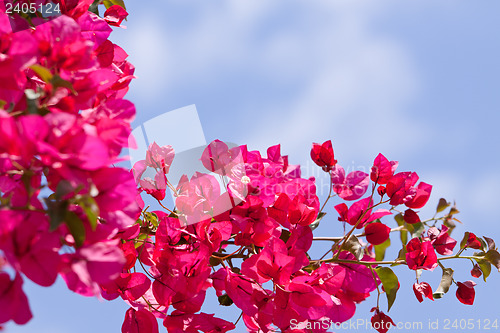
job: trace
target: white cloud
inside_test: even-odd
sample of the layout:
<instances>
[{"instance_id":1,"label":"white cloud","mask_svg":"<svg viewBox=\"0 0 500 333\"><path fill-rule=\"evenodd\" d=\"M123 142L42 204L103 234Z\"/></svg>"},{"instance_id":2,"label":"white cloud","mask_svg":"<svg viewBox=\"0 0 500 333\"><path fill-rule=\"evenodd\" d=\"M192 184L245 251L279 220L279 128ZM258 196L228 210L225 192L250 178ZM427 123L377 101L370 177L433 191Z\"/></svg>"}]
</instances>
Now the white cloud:
<instances>
[{"instance_id":1,"label":"white cloud","mask_svg":"<svg viewBox=\"0 0 500 333\"><path fill-rule=\"evenodd\" d=\"M290 155L305 156L311 142L333 138L336 151L348 162L360 156L375 156L379 151L403 158L406 151L430 141L431 137L419 135L424 125L418 122L418 116L402 113L418 95L420 82L418 72L411 55L399 41L377 30L377 20L391 10L392 1L334 1L286 2L255 0L251 1L230 1L218 5L202 3L197 7L177 3L187 15L185 24L172 24L163 18L162 10L136 13L135 25L129 28L125 42L129 47L139 78L132 89L143 97L160 98L179 86L188 87L195 84L206 88L207 94L214 93L216 99L226 99L221 90L230 94L236 91L259 89L251 84L245 85L242 72L251 73L278 88L291 82L297 87L293 95L276 97L273 89L259 100L235 102L233 110L222 110L212 117L227 122L226 114L231 113L233 117L224 132L224 137L241 141L261 150L280 141ZM252 126L251 131L241 131L249 123L255 124L257 118L262 119L258 126ZM203 108L199 108L200 115L204 113Z\"/></svg>"}]
</instances>

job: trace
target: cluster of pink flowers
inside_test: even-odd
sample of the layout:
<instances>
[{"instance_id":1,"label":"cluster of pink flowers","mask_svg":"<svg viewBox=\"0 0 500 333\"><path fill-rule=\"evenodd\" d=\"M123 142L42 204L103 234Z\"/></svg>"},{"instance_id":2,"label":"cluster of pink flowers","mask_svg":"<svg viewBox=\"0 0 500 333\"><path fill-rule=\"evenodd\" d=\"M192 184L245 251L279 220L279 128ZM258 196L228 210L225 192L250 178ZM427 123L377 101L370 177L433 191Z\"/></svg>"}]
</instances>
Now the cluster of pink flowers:
<instances>
[{"instance_id":1,"label":"cluster of pink flowers","mask_svg":"<svg viewBox=\"0 0 500 333\"><path fill-rule=\"evenodd\" d=\"M108 39L112 29L110 25L117 25L127 14L119 5L109 8L102 18L88 11L93 0L80 1L60 1L61 16L44 23L41 18L31 17L36 27L30 27L24 17L7 15L4 1L0 6L0 260L0 324L12 320L18 324L24 324L32 318L27 298L22 288L25 277L42 286L51 286L59 274L66 281L68 288L83 295L98 295L101 291L99 284L108 283L118 277L126 260L120 245L120 233L136 221L140 213L140 207L136 201L137 191L132 174L127 169L111 167L118 160L121 149L129 145L130 124L135 115L135 106L124 98L135 69L127 60L126 52ZM26 29L19 31L17 24L26 24Z\"/></svg>"},{"instance_id":2,"label":"cluster of pink flowers","mask_svg":"<svg viewBox=\"0 0 500 333\"><path fill-rule=\"evenodd\" d=\"M21 325L32 318L22 279L27 278L42 286L51 286L60 275L70 290L85 296L98 296L110 300L120 297L129 305L122 327L124 333L159 332L159 318L169 333L226 332L236 329L236 324L201 311L208 289L213 288L221 306L236 306L249 332L326 332L325 322L340 323L350 319L355 313L357 304L366 300L375 289L379 296L386 294L390 310L400 286L397 276L388 265L398 264L416 272L415 295L419 301L441 298L455 282L458 301L473 305L475 281L454 281L453 270L444 266L445 260L465 258L474 262L470 275L475 278L489 276L492 265L500 269L500 255L493 240L466 233L456 253L457 242L450 235L457 212L455 207L438 217L450 204L441 198L434 218L422 220L419 211L429 200L432 186L419 181L416 172L396 172L398 163L378 154L369 173L358 171L347 173L336 161L331 141L312 145L311 158L330 177L330 192L324 203L320 205L314 178L303 178L299 166L290 164L278 145L268 148L266 157L243 146L232 147L216 139L204 151L200 160L209 173L197 172L190 177L183 175L175 187L168 175L176 154L171 146L150 145L144 160L137 162L131 171L113 167L123 148L129 145L130 124L135 114L134 104L124 99L134 72L125 52L108 39L113 26L119 27L128 13L119 5L109 6L102 18L91 11L100 2L59 0L62 15L46 22L32 14L29 25L22 15L10 16L0 7L0 238L0 324L11 321ZM344 201L333 206L347 232L340 237L329 237L334 244L320 259L312 259L309 254L314 240L313 232L325 215L324 208L334 196ZM391 232L399 232L403 243L398 258L392 261L383 261ZM371 323L380 332L386 332L395 322L377 306L372 309ZM422 270L432 271L440 265L444 274L437 289L420 280ZM164 210L149 211L140 194L150 195ZM163 204L168 189L173 193L176 206L169 208ZM394 228L380 219L394 215ZM471 256L460 256L467 249L478 250Z\"/></svg>"},{"instance_id":3,"label":"cluster of pink flowers","mask_svg":"<svg viewBox=\"0 0 500 333\"><path fill-rule=\"evenodd\" d=\"M222 306L234 305L240 309L242 319L249 332L326 332L324 322L340 323L350 319L355 314L356 304L365 300L380 285L387 295L396 293L399 288L397 278L390 268L379 273L375 252L377 246L383 247L391 231L411 232L411 240L403 244L402 256L393 263L406 264L410 270L432 270L439 265L436 252L442 255L451 255L456 244L448 232L456 209L452 208L447 216L420 221L418 210L428 202L432 186L422 182L417 185L418 177L414 172L396 172L398 162L390 161L381 154L376 157L370 174L355 170L347 175L335 160L331 141L313 145L311 157L331 178L331 192L327 200L335 196L352 203L349 207L345 202L335 206L339 221L351 225L352 229L347 235L335 239L330 259L312 260L308 254L314 239L312 231L324 215L316 191L315 178L302 179L299 165L289 165L287 156L281 156L280 145L269 148L265 157L257 151L249 151L246 146L230 148L223 142L216 140L206 147L200 159L209 173L197 173L190 178L184 175L175 189L169 180L168 172L175 155L172 146L159 147L156 143L151 144L144 160L136 163L133 169L139 187L161 204L168 188L175 194L175 210L143 212L143 217L128 235L128 270L106 293L121 297L131 305L122 328L122 332L136 332L139 327L155 326L154 317L162 319L168 332L225 332L235 329L235 324L200 311L208 288L214 288ZM376 306L372 319L373 327L384 333L393 324L392 320ZM475 283L468 281L458 284L457 297L462 303L472 304ZM423 302L423 296L435 300L430 285L417 279L414 288L417 299ZM393 230L379 219L399 211L400 206L405 207L396 217L400 227ZM482 247L481 243L471 232L461 249ZM154 179L143 177L148 168L154 169ZM441 229L426 224L430 221L443 221ZM135 272L136 257L144 272ZM365 229L357 238L352 234L357 229ZM374 208L386 204L390 209ZM365 197L371 184L371 194ZM360 241L365 236L367 243Z\"/></svg>"}]
</instances>

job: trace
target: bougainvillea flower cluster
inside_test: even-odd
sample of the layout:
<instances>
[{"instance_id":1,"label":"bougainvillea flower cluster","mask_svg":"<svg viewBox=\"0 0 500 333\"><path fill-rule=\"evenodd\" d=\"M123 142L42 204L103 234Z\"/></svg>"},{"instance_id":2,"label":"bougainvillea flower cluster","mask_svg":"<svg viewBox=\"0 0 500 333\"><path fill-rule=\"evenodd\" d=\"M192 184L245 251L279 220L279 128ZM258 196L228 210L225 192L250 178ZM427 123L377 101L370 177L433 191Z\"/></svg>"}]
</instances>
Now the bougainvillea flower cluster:
<instances>
[{"instance_id":1,"label":"bougainvillea flower cluster","mask_svg":"<svg viewBox=\"0 0 500 333\"><path fill-rule=\"evenodd\" d=\"M41 24L38 14L14 16L15 23L23 21L27 29L12 29L13 16L0 9L0 255L0 323L26 324L33 316L22 285L26 278L42 286L51 286L60 275L69 289L83 296L97 296L107 300L121 298L129 305L121 329L123 333L159 333L159 321L169 333L229 332L244 324L249 332L326 332L331 325L352 319L358 304L376 292L377 300L371 316L372 328L385 333L395 324L388 314L401 287L394 266L415 271L416 280L411 287L418 302L439 300L456 284L456 296L462 304L473 305L475 298L475 281L455 282L454 271L445 265L449 259L466 259L473 262L471 277L487 279L492 265L500 270L500 255L493 240L466 232L460 244L451 236L459 210L441 198L433 218L423 219L420 211L429 201L432 188L411 171L397 171L398 163L380 154L375 158L369 174L359 170L347 173L335 158L332 142L313 143L310 156L329 179L329 195L321 204L314 177L304 178L299 165L291 165L278 144L269 148L265 155L244 145L232 147L217 139L208 145L199 158L206 170L171 181L169 172L175 158L175 147L150 144L143 160L136 162L131 171L112 166L121 159L120 152L130 144L130 124L135 114L134 104L124 99L135 70L124 51L108 39L113 27L120 27L128 14L122 1L103 1L106 8L103 17L98 16L100 1L59 1L62 15ZM220 305L233 307L240 316L233 323L201 308L209 294L215 294ZM314 230L322 223L344 231L340 237L315 237ZM396 258L386 258L391 233L400 233L401 247ZM314 241L332 241L332 245L320 259L311 257ZM421 278L440 267L442 271L441 283L435 288ZM387 296L388 311L380 309L379 297ZM168 191L174 195L174 206L164 204ZM159 204L160 210L151 210L143 200ZM472 248L473 255L461 256Z\"/></svg>"},{"instance_id":2,"label":"bougainvillea flower cluster","mask_svg":"<svg viewBox=\"0 0 500 333\"><path fill-rule=\"evenodd\" d=\"M135 69L127 60L125 51L110 41L111 25L119 23L126 13L120 6L110 6L108 14L118 18L106 20L88 10L92 1L60 1L61 16L30 28L23 15L14 18L25 22L27 29L13 33L12 16L7 15L4 1L0 7L0 256L0 324L12 320L20 325L28 322L32 316L27 297L23 291L23 280L27 278L42 286L51 286L60 275L70 289L85 296L101 295L101 286L111 283L120 276L126 261L119 235L136 222L141 210L136 200L137 186L130 171L111 166L120 159L121 149L128 146L131 123L135 115L135 106L124 98ZM39 20L34 13L31 21Z\"/></svg>"},{"instance_id":3,"label":"bougainvillea flower cluster","mask_svg":"<svg viewBox=\"0 0 500 333\"><path fill-rule=\"evenodd\" d=\"M236 324L201 311L209 288L214 288L220 305L238 307L242 321L250 332L327 332L324 323L341 323L353 317L357 304L365 300L377 289L378 295L387 294L390 310L400 285L396 275L386 264L402 264L415 271L433 270L440 264L443 269L443 281L435 292L427 282L418 281L412 286L417 300L422 303L424 297L432 300L442 297L454 281L450 272L440 261L458 257L452 255L457 242L450 235L457 210L453 206L447 215L421 221L417 213L428 201L433 186L418 181L416 172L396 172L398 164L380 154L375 158L370 175L355 170L347 175L335 159L331 142L312 145L311 158L329 176L331 193L324 204L320 205L314 178L302 178L299 166L288 164L288 157L281 154L280 145L269 148L265 156L244 146L230 147L218 139L207 146L200 158L207 173L196 172L192 177L184 176L176 189L170 183L168 170L175 157L172 147L150 144L145 160L136 163L133 170L140 189L162 203L151 188L171 189L176 205L167 211L144 211L138 223L143 231L124 243L142 268L141 282L135 285L122 277L115 282L114 293L122 297L132 306L123 327L127 327L133 311L148 311L162 321L168 332L224 332L234 330ZM350 231L342 237L332 238L333 246L321 259L312 259L309 253L315 239L313 231L324 218L323 208L335 195L344 201L334 206L340 222L350 225ZM391 232L400 232L403 242L399 257L392 261L382 261ZM386 332L395 322L377 306L371 318L372 325L378 332ZM475 283L469 281L458 284L457 296L463 304L473 304ZM459 251L485 245L473 233L468 233ZM145 165L154 169L156 175L161 174L161 179L144 183ZM136 325L149 325L150 317L136 315ZM129 296L132 290L142 290L143 298ZM438 207L439 213L449 205L443 198ZM393 227L381 220L393 215ZM489 261L478 256L478 260L499 265L493 258ZM131 262L127 267L130 275L135 268ZM491 243L490 254L498 253ZM362 229L362 234L354 235L357 229ZM146 286L146 276L153 282ZM122 332L135 332L132 328Z\"/></svg>"}]
</instances>

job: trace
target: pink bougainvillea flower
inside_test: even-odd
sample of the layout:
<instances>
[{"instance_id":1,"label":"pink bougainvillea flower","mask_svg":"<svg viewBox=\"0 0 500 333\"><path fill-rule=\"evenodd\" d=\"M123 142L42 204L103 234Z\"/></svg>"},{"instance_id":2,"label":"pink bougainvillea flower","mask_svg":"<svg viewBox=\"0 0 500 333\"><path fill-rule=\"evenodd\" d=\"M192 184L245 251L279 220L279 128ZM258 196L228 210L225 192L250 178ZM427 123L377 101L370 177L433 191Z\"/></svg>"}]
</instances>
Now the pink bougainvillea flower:
<instances>
[{"instance_id":1,"label":"pink bougainvillea flower","mask_svg":"<svg viewBox=\"0 0 500 333\"><path fill-rule=\"evenodd\" d=\"M60 273L70 290L85 296L98 295L100 292L97 284L105 284L117 278L122 270L125 260L123 253L117 246L116 242L103 242L85 246L78 249L72 254L65 254L61 256L62 262Z\"/></svg>"},{"instance_id":2,"label":"pink bougainvillea flower","mask_svg":"<svg viewBox=\"0 0 500 333\"><path fill-rule=\"evenodd\" d=\"M334 158L334 154L331 140L327 140L323 144L313 143L312 148L310 153L312 160L326 172L329 172L337 162Z\"/></svg>"},{"instance_id":3,"label":"pink bougainvillea flower","mask_svg":"<svg viewBox=\"0 0 500 333\"><path fill-rule=\"evenodd\" d=\"M308 201L303 195L297 194L292 201L287 194L281 193L277 198L273 206L268 208L268 215L285 227L289 228L293 225L297 224L303 226L308 226L316 220L318 212L318 207L310 206Z\"/></svg>"},{"instance_id":4,"label":"pink bougainvillea flower","mask_svg":"<svg viewBox=\"0 0 500 333\"><path fill-rule=\"evenodd\" d=\"M162 170L164 174L168 174L171 165L175 156L175 152L172 146L168 145L160 147L156 142L152 142L154 143L150 144L146 153L146 166L148 166L157 169Z\"/></svg>"},{"instance_id":5,"label":"pink bougainvillea flower","mask_svg":"<svg viewBox=\"0 0 500 333\"><path fill-rule=\"evenodd\" d=\"M418 215L415 211L411 209L407 209L404 213L403 217L405 222L409 224L413 224L420 223L421 221Z\"/></svg>"},{"instance_id":6,"label":"pink bougainvillea flower","mask_svg":"<svg viewBox=\"0 0 500 333\"><path fill-rule=\"evenodd\" d=\"M124 301L125 300L135 301L142 296L147 292L151 285L151 281L146 275L142 273L137 272L135 273L121 273L119 277L112 281L101 286L108 294L116 293L123 297Z\"/></svg>"},{"instance_id":7,"label":"pink bougainvillea flower","mask_svg":"<svg viewBox=\"0 0 500 333\"><path fill-rule=\"evenodd\" d=\"M207 170L224 176L231 176L231 172L233 168L236 168L243 173L239 178L244 176L243 159L240 147L234 147L230 149L227 144L219 140L214 140L203 151L201 158L202 163Z\"/></svg>"},{"instance_id":8,"label":"pink bougainvillea flower","mask_svg":"<svg viewBox=\"0 0 500 333\"><path fill-rule=\"evenodd\" d=\"M78 1L70 0L64 0L66 1L61 1L61 13L62 13L75 19L76 19L88 11L89 6L93 3L93 0L82 0Z\"/></svg>"},{"instance_id":9,"label":"pink bougainvillea flower","mask_svg":"<svg viewBox=\"0 0 500 333\"><path fill-rule=\"evenodd\" d=\"M235 325L232 323L216 317L212 314L201 313L197 314L187 314L179 311L175 311L165 318L163 325L167 328L169 333L196 333L200 332L209 333L214 333L218 332L222 333L230 331L235 329ZM143 332L149 332L148 330Z\"/></svg>"},{"instance_id":10,"label":"pink bougainvillea flower","mask_svg":"<svg viewBox=\"0 0 500 333\"><path fill-rule=\"evenodd\" d=\"M386 187L382 185L380 186L379 187L378 185L377 192L382 198L386 193Z\"/></svg>"},{"instance_id":11,"label":"pink bougainvillea flower","mask_svg":"<svg viewBox=\"0 0 500 333\"><path fill-rule=\"evenodd\" d=\"M286 290L290 293L289 303L290 301L292 307L303 317L312 320L317 320L325 316L328 310L328 306L331 301L331 297L327 292L320 288L309 285L307 276L300 276L293 279L287 286Z\"/></svg>"},{"instance_id":12,"label":"pink bougainvillea flower","mask_svg":"<svg viewBox=\"0 0 500 333\"><path fill-rule=\"evenodd\" d=\"M273 234L277 233L279 238L278 223L268 216L266 209L263 206L263 202L257 197L253 196L249 196L245 202L232 209L230 217L234 220L233 225L235 229L234 230L240 231L235 238L235 245L249 245L253 243L258 246L264 246Z\"/></svg>"},{"instance_id":13,"label":"pink bougainvillea flower","mask_svg":"<svg viewBox=\"0 0 500 333\"><path fill-rule=\"evenodd\" d=\"M112 29L104 19L89 11L86 12L86 13L79 17L77 21L81 28L81 33L84 38L93 42L96 48L104 42L109 36L112 31Z\"/></svg>"},{"instance_id":14,"label":"pink bougainvillea flower","mask_svg":"<svg viewBox=\"0 0 500 333\"><path fill-rule=\"evenodd\" d=\"M468 236L468 238L465 244L465 247L468 247L474 249L481 249L482 245L481 243L475 234L470 232Z\"/></svg>"},{"instance_id":15,"label":"pink bougainvillea flower","mask_svg":"<svg viewBox=\"0 0 500 333\"><path fill-rule=\"evenodd\" d=\"M375 158L373 165L371 169L370 177L372 181L378 184L385 184L391 179L394 174L395 170L397 169L398 163L397 161L389 161L384 155L380 154Z\"/></svg>"},{"instance_id":16,"label":"pink bougainvillea flower","mask_svg":"<svg viewBox=\"0 0 500 333\"><path fill-rule=\"evenodd\" d=\"M456 296L459 301L464 304L469 305L473 305L475 297L475 292L474 287L476 284L475 282L468 280L470 281L461 282L457 282L457 287Z\"/></svg>"},{"instance_id":17,"label":"pink bougainvillea flower","mask_svg":"<svg viewBox=\"0 0 500 333\"><path fill-rule=\"evenodd\" d=\"M350 173L344 179L345 172L342 167L337 165L331 172L331 176L333 187L333 189L342 199L351 201L352 200L356 200L363 196L366 192L370 181L369 175L367 173L360 171L354 171Z\"/></svg>"},{"instance_id":18,"label":"pink bougainvillea flower","mask_svg":"<svg viewBox=\"0 0 500 333\"><path fill-rule=\"evenodd\" d=\"M417 190L413 187L418 180L418 175L414 172L400 172L391 177L386 186L387 194L391 200L390 199L390 204L394 206L407 202L411 200L415 197Z\"/></svg>"},{"instance_id":19,"label":"pink bougainvillea flower","mask_svg":"<svg viewBox=\"0 0 500 333\"><path fill-rule=\"evenodd\" d=\"M221 192L220 185L214 175L197 172L190 179L185 175L182 176L177 187L177 197L175 200L176 207L183 222L188 225L200 222L211 218L225 212L231 208L234 203L229 198L227 194L221 198Z\"/></svg>"},{"instance_id":20,"label":"pink bougainvillea flower","mask_svg":"<svg viewBox=\"0 0 500 333\"><path fill-rule=\"evenodd\" d=\"M143 309L137 310L133 308L129 308L126 312L124 321L122 325L121 332L124 333L141 333L145 332L152 333L159 333L157 321L155 317L150 311Z\"/></svg>"},{"instance_id":21,"label":"pink bougainvillea flower","mask_svg":"<svg viewBox=\"0 0 500 333\"><path fill-rule=\"evenodd\" d=\"M418 238L414 238L410 240L406 246L407 251L406 256L406 261L409 269L415 270L419 269L432 270L438 266L436 254L432 245L430 241L422 241Z\"/></svg>"},{"instance_id":22,"label":"pink bougainvillea flower","mask_svg":"<svg viewBox=\"0 0 500 333\"><path fill-rule=\"evenodd\" d=\"M318 214L318 208L308 206L308 203L305 197L298 193L291 202L288 215L288 219L291 224L297 224L303 226L308 226L315 221Z\"/></svg>"},{"instance_id":23,"label":"pink bougainvillea flower","mask_svg":"<svg viewBox=\"0 0 500 333\"><path fill-rule=\"evenodd\" d=\"M346 268L345 277L342 288L346 295L349 295L358 302L362 301L368 297L370 292L376 289L376 286L381 282L379 280L375 281L372 272L368 267L354 264L342 264L341 266ZM351 253L345 251L340 254L339 258L350 260L357 260ZM361 260L369 261L373 261L374 259L366 255Z\"/></svg>"},{"instance_id":24,"label":"pink bougainvillea flower","mask_svg":"<svg viewBox=\"0 0 500 333\"><path fill-rule=\"evenodd\" d=\"M372 317L371 316L371 321L372 327L380 333L385 333L389 330L391 326L396 326L396 325L390 317L381 311L380 312L378 308L375 308L371 311L375 311Z\"/></svg>"},{"instance_id":25,"label":"pink bougainvillea flower","mask_svg":"<svg viewBox=\"0 0 500 333\"><path fill-rule=\"evenodd\" d=\"M11 280L9 275L5 272L0 272L0 310L0 324L4 323L11 320L20 325L25 324L33 317L28 303L28 299L22 289L23 280L20 274L16 273L14 280Z\"/></svg>"},{"instance_id":26,"label":"pink bougainvillea flower","mask_svg":"<svg viewBox=\"0 0 500 333\"><path fill-rule=\"evenodd\" d=\"M207 170L211 172L215 172L227 174L227 168L229 163L230 165L231 160L229 152L229 148L226 143L219 140L214 140L205 148L202 154L201 159L202 163Z\"/></svg>"},{"instance_id":27,"label":"pink bougainvillea flower","mask_svg":"<svg viewBox=\"0 0 500 333\"><path fill-rule=\"evenodd\" d=\"M166 195L166 177L163 171L160 170L156 172L154 180L147 177L139 180L139 184L144 191L152 196L156 199L160 201L164 199Z\"/></svg>"},{"instance_id":28,"label":"pink bougainvillea flower","mask_svg":"<svg viewBox=\"0 0 500 333\"><path fill-rule=\"evenodd\" d=\"M262 290L254 280L242 275L234 273L228 268L220 268L219 270L211 275L214 287L219 294L225 290L228 296L233 300L234 304L246 314L253 317L258 311L258 306L253 302L254 294L262 292Z\"/></svg>"},{"instance_id":29,"label":"pink bougainvillea flower","mask_svg":"<svg viewBox=\"0 0 500 333\"><path fill-rule=\"evenodd\" d=\"M474 278L478 278L482 275L482 271L479 265L477 264L475 264L472 269L471 272L471 276L476 277Z\"/></svg>"},{"instance_id":30,"label":"pink bougainvillea flower","mask_svg":"<svg viewBox=\"0 0 500 333\"><path fill-rule=\"evenodd\" d=\"M372 213L370 208L373 202L370 198L365 198L353 203L349 209L345 203L338 204L334 207L340 215L339 220L340 221L349 223L351 225L357 225L357 228L360 229L367 223L374 221L384 216L392 214L389 210L383 209L379 209Z\"/></svg>"},{"instance_id":31,"label":"pink bougainvillea flower","mask_svg":"<svg viewBox=\"0 0 500 333\"><path fill-rule=\"evenodd\" d=\"M116 26L119 27L124 19L128 16L127 12L122 6L118 5L113 5L106 10L104 14L104 18L107 23L112 26Z\"/></svg>"},{"instance_id":32,"label":"pink bougainvillea flower","mask_svg":"<svg viewBox=\"0 0 500 333\"><path fill-rule=\"evenodd\" d=\"M140 214L141 210L136 200L137 190L137 186L131 173L126 170L118 168L104 168L94 173L92 177L94 183L99 193L95 199L100 209L100 216L105 219L106 223L121 230L133 225L136 221Z\"/></svg>"},{"instance_id":33,"label":"pink bougainvillea flower","mask_svg":"<svg viewBox=\"0 0 500 333\"><path fill-rule=\"evenodd\" d=\"M288 256L288 251L284 242L278 238L272 238L260 253L252 256L243 262L241 268L241 272L245 275L256 280L258 283L264 283L272 279L278 284L285 285L290 280L290 276L293 272L295 258L291 256Z\"/></svg>"},{"instance_id":34,"label":"pink bougainvillea flower","mask_svg":"<svg viewBox=\"0 0 500 333\"><path fill-rule=\"evenodd\" d=\"M457 243L457 241L449 236L448 229L444 224L440 231L435 227L429 228L427 232L432 244L437 252L442 255L449 255L453 254L453 250Z\"/></svg>"},{"instance_id":35,"label":"pink bougainvillea flower","mask_svg":"<svg viewBox=\"0 0 500 333\"><path fill-rule=\"evenodd\" d=\"M413 291L414 291L416 297L420 303L423 302L423 297L426 297L430 299L430 300L434 300L432 289L430 285L426 282L421 282L423 283L414 283L413 287Z\"/></svg>"},{"instance_id":36,"label":"pink bougainvillea flower","mask_svg":"<svg viewBox=\"0 0 500 333\"><path fill-rule=\"evenodd\" d=\"M417 209L421 208L426 204L429 199L431 193L432 187L433 186L423 182L420 182L416 189L416 193L414 197L410 200L405 202L405 205L410 208Z\"/></svg>"},{"instance_id":37,"label":"pink bougainvillea flower","mask_svg":"<svg viewBox=\"0 0 500 333\"><path fill-rule=\"evenodd\" d=\"M386 225L380 222L372 222L374 223L370 223L365 226L365 230L366 240L370 243L374 245L378 245L384 243L389 237L391 229Z\"/></svg>"}]
</instances>

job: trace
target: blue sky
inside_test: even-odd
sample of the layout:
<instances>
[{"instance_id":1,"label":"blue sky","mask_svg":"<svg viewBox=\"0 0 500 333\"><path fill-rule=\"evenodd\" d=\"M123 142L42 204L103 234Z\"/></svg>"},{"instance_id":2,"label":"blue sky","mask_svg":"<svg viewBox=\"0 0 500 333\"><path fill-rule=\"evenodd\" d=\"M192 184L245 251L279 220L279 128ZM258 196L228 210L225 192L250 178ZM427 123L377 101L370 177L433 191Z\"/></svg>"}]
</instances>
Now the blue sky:
<instances>
[{"instance_id":1,"label":"blue sky","mask_svg":"<svg viewBox=\"0 0 500 333\"><path fill-rule=\"evenodd\" d=\"M136 126L169 111L195 103L207 142L218 139L249 145L251 149L264 149L279 142L293 164L304 164L306 174L317 173L308 160L311 142L333 141L336 157L345 168L368 169L378 152L400 162L399 170L415 170L422 180L435 186L428 207L422 211L430 216L440 196L456 201L465 227L459 226L452 236L459 239L465 230L499 239L498 190L500 186L500 132L498 128L500 105L500 21L498 17L500 3L496 1L402 1L390 0L368 1L275 1L251 0L210 2L174 0L168 1L128 2L129 16L126 30L115 30L111 38L127 51L138 69L128 97L136 104L138 112ZM43 333L119 331L126 306L119 301L105 302L84 298L65 290L60 278L53 288L40 288L27 283L27 289L35 318L25 327L10 326L8 332L36 332ZM426 328L429 321L452 319L499 320L499 273L493 272L487 283L477 280L475 306L461 305L454 296L454 289L441 300L419 304L410 288L415 277L402 268L396 269L401 281L401 289L390 315L397 322L421 321ZM335 235L342 232L330 205L329 215L317 231L319 235ZM373 297L358 307L355 319L369 318L369 310L377 300ZM470 280L470 262L456 264L458 281ZM425 272L422 278L435 288L440 278L440 269L432 273ZM205 312L220 313L214 302L209 302ZM164 124L164 132L175 129L175 124ZM227 316L236 318L240 313L226 310Z\"/></svg>"}]
</instances>

